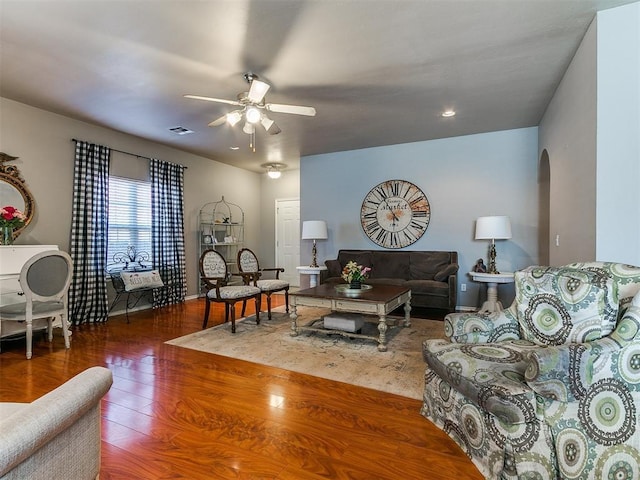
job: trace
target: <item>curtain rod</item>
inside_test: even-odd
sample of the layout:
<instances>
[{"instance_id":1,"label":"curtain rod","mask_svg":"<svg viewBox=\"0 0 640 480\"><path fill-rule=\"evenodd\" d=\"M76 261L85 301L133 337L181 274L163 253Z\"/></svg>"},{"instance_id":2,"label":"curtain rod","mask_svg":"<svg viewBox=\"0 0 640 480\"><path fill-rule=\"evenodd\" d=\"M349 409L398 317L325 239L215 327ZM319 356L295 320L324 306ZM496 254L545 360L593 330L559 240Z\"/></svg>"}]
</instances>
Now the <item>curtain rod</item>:
<instances>
[{"instance_id":1,"label":"curtain rod","mask_svg":"<svg viewBox=\"0 0 640 480\"><path fill-rule=\"evenodd\" d=\"M153 159L150 157L145 156L132 153L124 151L109 147L106 147L113 151L124 154L137 157L137 158L141 158L149 160ZM185 166L180 164L176 164L179 165L186 170L189 168ZM80 141L74 138L70 139L76 143ZM172 163L176 163L174 162L169 162Z\"/></svg>"}]
</instances>

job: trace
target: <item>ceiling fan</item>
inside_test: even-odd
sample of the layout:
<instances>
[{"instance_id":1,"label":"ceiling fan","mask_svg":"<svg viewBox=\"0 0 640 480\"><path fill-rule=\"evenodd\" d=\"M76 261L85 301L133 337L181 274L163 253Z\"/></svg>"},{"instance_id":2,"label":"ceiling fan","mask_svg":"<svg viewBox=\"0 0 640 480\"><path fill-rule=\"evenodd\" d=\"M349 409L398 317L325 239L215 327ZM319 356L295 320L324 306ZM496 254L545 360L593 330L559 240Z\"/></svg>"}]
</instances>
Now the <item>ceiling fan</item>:
<instances>
[{"instance_id":1,"label":"ceiling fan","mask_svg":"<svg viewBox=\"0 0 640 480\"><path fill-rule=\"evenodd\" d=\"M226 122L233 126L244 118L245 122L243 131L251 136L255 133L255 124L260 123L268 134L275 135L282 131L265 112L285 113L308 116L316 116L316 110L312 107L269 103L265 103L265 96L271 86L260 80L256 74L249 72L242 76L250 85L249 91L238 94L237 100L229 100L188 94L183 96L187 98L227 104L240 107L207 124L211 127L220 126Z\"/></svg>"}]
</instances>

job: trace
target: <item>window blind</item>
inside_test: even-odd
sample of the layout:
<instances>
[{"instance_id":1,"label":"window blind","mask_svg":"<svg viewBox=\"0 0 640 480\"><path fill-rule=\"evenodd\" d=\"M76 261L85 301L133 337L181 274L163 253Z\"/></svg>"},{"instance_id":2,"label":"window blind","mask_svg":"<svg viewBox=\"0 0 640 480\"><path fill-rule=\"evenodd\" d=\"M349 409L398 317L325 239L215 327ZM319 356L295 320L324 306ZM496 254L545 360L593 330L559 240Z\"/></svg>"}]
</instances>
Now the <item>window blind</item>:
<instances>
[{"instance_id":1,"label":"window blind","mask_svg":"<svg viewBox=\"0 0 640 480\"><path fill-rule=\"evenodd\" d=\"M147 182L114 176L109 176L109 212L108 235L107 264L114 263L114 255L126 253L130 246L134 246L137 252L145 252L151 261L151 183Z\"/></svg>"}]
</instances>

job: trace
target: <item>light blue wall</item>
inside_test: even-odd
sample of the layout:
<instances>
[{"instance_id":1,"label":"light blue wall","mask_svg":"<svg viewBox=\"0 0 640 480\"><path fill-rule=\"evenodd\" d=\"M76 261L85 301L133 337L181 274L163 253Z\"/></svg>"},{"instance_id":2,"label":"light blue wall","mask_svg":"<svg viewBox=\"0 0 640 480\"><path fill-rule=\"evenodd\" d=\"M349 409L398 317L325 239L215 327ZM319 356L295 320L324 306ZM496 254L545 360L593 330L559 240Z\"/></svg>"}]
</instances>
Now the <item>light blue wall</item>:
<instances>
[{"instance_id":1,"label":"light blue wall","mask_svg":"<svg viewBox=\"0 0 640 480\"><path fill-rule=\"evenodd\" d=\"M459 292L458 306L478 306L484 291L465 275L479 258L488 258L488 242L473 240L476 217L488 215L507 215L511 217L513 236L511 240L497 242L497 266L500 271L510 271L537 263L538 257L537 236L538 232L537 127L528 128L328 154L303 157L301 161L300 180L301 220L327 220L330 239L318 242L318 262L337 257L338 249L380 249L363 233L359 217L362 200L372 187L383 181L396 178L412 181L425 192L431 205L431 222L425 235L406 250L454 250L459 252L460 272L459 281L467 284L467 293ZM309 263L311 247L310 241L302 241L301 264ZM506 299L512 294L509 286L504 286Z\"/></svg>"}]
</instances>

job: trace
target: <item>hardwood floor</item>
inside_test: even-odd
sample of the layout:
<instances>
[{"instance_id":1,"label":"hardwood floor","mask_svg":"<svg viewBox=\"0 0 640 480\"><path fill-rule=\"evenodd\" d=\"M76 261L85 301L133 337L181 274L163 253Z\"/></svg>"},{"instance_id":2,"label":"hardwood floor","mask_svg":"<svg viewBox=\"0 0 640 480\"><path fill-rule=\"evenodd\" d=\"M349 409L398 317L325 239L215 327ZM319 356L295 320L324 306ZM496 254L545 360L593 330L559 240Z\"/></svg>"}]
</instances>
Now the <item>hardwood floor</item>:
<instances>
[{"instance_id":1,"label":"hardwood floor","mask_svg":"<svg viewBox=\"0 0 640 480\"><path fill-rule=\"evenodd\" d=\"M114 384L102 402L103 438L101 479L266 479L289 480L346 479L354 480L390 479L481 479L479 472L451 439L419 414L420 401L300 374L164 344L168 340L201 329L204 300L191 300L182 305L131 314L129 325L123 316L112 317L105 325L84 325L73 329L71 350L66 350L58 329L52 345L40 336L34 338L33 360L26 361L24 340L3 342L0 357L0 401L31 401L51 390L89 366L104 365L113 372ZM223 311L218 307L212 311L209 325L222 323ZM282 296L273 296L277 304L282 304Z\"/></svg>"}]
</instances>

